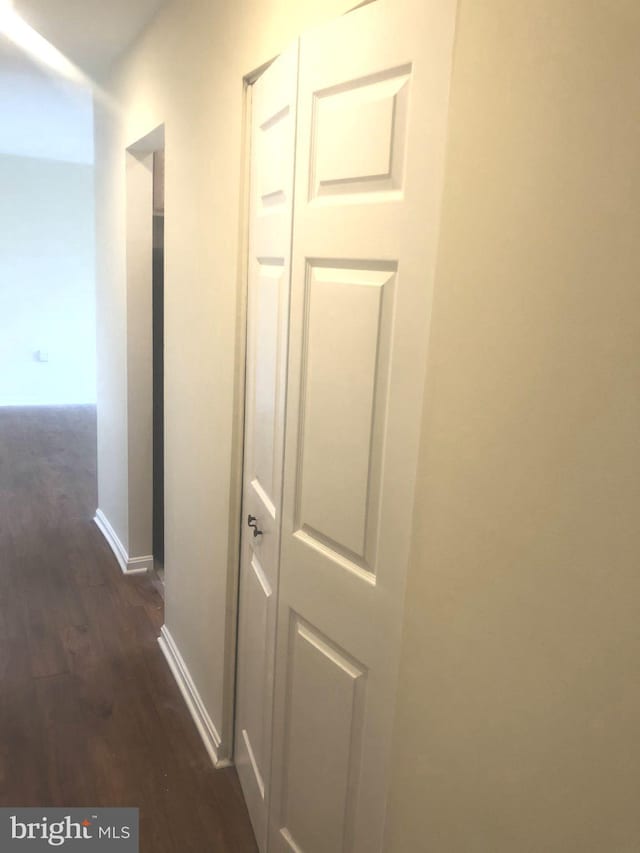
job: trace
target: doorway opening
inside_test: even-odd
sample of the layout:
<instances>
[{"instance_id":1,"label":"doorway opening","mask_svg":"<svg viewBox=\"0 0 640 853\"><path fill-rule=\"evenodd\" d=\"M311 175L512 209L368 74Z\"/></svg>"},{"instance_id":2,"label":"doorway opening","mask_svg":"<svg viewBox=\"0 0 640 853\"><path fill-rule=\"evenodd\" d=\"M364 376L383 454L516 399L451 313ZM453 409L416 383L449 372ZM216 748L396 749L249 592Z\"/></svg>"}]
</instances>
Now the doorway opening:
<instances>
[{"instance_id":1,"label":"doorway opening","mask_svg":"<svg viewBox=\"0 0 640 853\"><path fill-rule=\"evenodd\" d=\"M165 487L164 474L164 251L165 157L164 148L154 151L153 158L153 248L152 271L152 322L153 422L153 552L155 569L160 579L164 582L164 491Z\"/></svg>"},{"instance_id":2,"label":"doorway opening","mask_svg":"<svg viewBox=\"0 0 640 853\"><path fill-rule=\"evenodd\" d=\"M157 570L161 580L164 564L164 221L164 126L160 126L127 149L126 165L127 177L127 419L128 429L128 538L127 573Z\"/></svg>"}]
</instances>

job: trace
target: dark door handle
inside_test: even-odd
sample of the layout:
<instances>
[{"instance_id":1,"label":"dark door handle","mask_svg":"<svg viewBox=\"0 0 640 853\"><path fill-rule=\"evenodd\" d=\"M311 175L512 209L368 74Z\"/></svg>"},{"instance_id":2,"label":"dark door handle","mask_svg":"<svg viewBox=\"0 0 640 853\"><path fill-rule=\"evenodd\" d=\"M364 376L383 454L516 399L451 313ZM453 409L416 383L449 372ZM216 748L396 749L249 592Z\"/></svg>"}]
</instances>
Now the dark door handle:
<instances>
[{"instance_id":1,"label":"dark door handle","mask_svg":"<svg viewBox=\"0 0 640 853\"><path fill-rule=\"evenodd\" d=\"M253 529L254 539L258 536L263 534L263 531L258 528L257 519L254 515L248 515L248 526Z\"/></svg>"}]
</instances>

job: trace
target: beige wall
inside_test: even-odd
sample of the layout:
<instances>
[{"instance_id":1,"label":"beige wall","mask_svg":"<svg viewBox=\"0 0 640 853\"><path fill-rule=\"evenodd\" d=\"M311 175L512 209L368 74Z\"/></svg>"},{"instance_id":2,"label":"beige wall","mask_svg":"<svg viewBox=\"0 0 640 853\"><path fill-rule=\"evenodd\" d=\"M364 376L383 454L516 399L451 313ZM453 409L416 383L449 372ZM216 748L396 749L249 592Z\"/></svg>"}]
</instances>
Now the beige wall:
<instances>
[{"instance_id":1,"label":"beige wall","mask_svg":"<svg viewBox=\"0 0 640 853\"><path fill-rule=\"evenodd\" d=\"M94 205L94 174L90 163L0 154L0 406L58 406L96 403L95 358L95 251L92 213ZM6 122L13 123L12 113L2 118L0 133L0 152ZM42 349L48 351L48 361L40 362L35 354ZM23 96L27 114L36 99ZM49 154L56 153L56 141L54 137ZM5 68L0 73L0 88L4 83ZM48 128L48 115L41 126Z\"/></svg>"},{"instance_id":2,"label":"beige wall","mask_svg":"<svg viewBox=\"0 0 640 853\"><path fill-rule=\"evenodd\" d=\"M231 726L234 591L228 580L235 577L236 567L238 446L232 441L238 416L237 392L240 374L238 309L241 302L239 280L243 105L243 76L273 57L301 31L354 5L353 0L233 0L176 0L165 9L117 69L108 85L122 108L116 112L98 111L97 138L99 362L99 505L126 546L130 539L127 494L127 399L137 392L126 381L125 149L164 122L166 129L166 279L165 283L166 483L166 622L188 666L213 721L223 738L222 756L229 751Z\"/></svg>"},{"instance_id":3,"label":"beige wall","mask_svg":"<svg viewBox=\"0 0 640 853\"><path fill-rule=\"evenodd\" d=\"M124 152L120 152L120 138L110 112L97 103L95 113L95 145L96 157L95 180L96 212L96 276L98 441L97 447L99 507L119 537L125 549L129 550L128 495L127 381L127 305L125 243L125 187Z\"/></svg>"},{"instance_id":4,"label":"beige wall","mask_svg":"<svg viewBox=\"0 0 640 853\"><path fill-rule=\"evenodd\" d=\"M455 61L444 213L400 690L387 850L399 853L427 850L437 853L595 853L635 850L640 840L636 793L640 789L638 563L640 311L638 66L639 16L636 0L462 1ZM353 5L348 2L182 0L165 10L111 81L123 104L122 118L109 129L98 119L99 178L100 504L125 542L126 508L126 297L124 263L124 149L156 126L166 122L167 623L228 746L231 719L224 660L233 642L225 614L233 562L233 411L237 412L237 328L243 75L275 54L298 32Z\"/></svg>"},{"instance_id":5,"label":"beige wall","mask_svg":"<svg viewBox=\"0 0 640 853\"><path fill-rule=\"evenodd\" d=\"M640 490L640 8L635 0L536 0L535 4L508 0L461 0L452 95L450 138L419 485L395 746L395 765L387 849L396 853L625 853L640 849L640 618L640 526L638 518Z\"/></svg>"}]
</instances>

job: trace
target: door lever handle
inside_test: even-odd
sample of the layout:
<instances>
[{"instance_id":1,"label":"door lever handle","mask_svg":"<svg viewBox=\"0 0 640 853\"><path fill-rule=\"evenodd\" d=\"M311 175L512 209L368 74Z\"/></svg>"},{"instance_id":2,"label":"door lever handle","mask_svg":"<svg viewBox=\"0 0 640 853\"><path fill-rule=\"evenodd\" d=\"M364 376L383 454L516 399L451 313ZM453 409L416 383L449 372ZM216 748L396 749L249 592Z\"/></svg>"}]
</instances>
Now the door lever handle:
<instances>
[{"instance_id":1,"label":"door lever handle","mask_svg":"<svg viewBox=\"0 0 640 853\"><path fill-rule=\"evenodd\" d=\"M253 529L254 539L258 536L263 534L263 531L258 528L257 519L256 517L250 514L248 517L248 526Z\"/></svg>"}]
</instances>

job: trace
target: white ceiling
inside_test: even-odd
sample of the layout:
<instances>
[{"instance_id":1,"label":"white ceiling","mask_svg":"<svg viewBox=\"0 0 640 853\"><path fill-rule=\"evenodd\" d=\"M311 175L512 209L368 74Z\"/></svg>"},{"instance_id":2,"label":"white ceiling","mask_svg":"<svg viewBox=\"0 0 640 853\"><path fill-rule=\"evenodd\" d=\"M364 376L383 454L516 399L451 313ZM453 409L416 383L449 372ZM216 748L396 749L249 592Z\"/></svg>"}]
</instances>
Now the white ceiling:
<instances>
[{"instance_id":1,"label":"white ceiling","mask_svg":"<svg viewBox=\"0 0 640 853\"><path fill-rule=\"evenodd\" d=\"M14 7L28 23L77 65L92 75L98 74L109 67L119 55L129 47L167 0L15 0Z\"/></svg>"}]
</instances>

